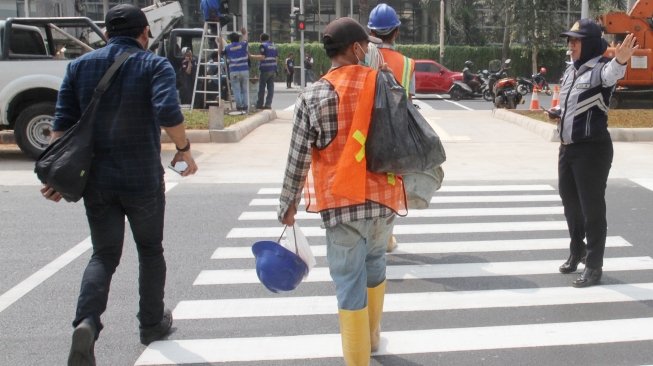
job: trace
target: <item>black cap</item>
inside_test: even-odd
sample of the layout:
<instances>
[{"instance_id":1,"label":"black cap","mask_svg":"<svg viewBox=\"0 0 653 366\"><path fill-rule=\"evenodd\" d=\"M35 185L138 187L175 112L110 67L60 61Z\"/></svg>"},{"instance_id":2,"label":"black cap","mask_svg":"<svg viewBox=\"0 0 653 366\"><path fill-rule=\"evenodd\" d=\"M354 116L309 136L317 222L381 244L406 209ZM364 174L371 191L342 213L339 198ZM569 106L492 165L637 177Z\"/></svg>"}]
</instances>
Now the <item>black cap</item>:
<instances>
[{"instance_id":1,"label":"black cap","mask_svg":"<svg viewBox=\"0 0 653 366\"><path fill-rule=\"evenodd\" d=\"M135 28L143 28L149 25L148 21L145 14L140 8L130 4L119 4L110 9L107 13L105 19L105 24L107 31L120 31Z\"/></svg>"},{"instance_id":2,"label":"black cap","mask_svg":"<svg viewBox=\"0 0 653 366\"><path fill-rule=\"evenodd\" d=\"M584 18L580 20L575 23L569 31L560 34L561 37L586 38L598 38L602 37L602 31L601 26L591 19Z\"/></svg>"},{"instance_id":3,"label":"black cap","mask_svg":"<svg viewBox=\"0 0 653 366\"><path fill-rule=\"evenodd\" d=\"M381 39L368 35L363 26L353 19L349 17L342 17L333 21L326 26L323 37L323 42L325 45L328 43L335 48L344 47L359 41L367 41L378 44L382 43Z\"/></svg>"}]
</instances>

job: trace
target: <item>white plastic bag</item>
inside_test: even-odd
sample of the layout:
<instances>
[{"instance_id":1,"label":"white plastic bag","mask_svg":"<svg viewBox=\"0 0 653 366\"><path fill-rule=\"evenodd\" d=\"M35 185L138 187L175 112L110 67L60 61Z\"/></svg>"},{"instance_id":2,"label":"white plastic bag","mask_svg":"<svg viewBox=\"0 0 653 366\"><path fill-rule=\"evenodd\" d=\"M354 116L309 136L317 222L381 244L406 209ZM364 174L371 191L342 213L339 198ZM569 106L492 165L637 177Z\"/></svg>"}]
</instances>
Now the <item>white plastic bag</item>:
<instances>
[{"instance_id":1,"label":"white plastic bag","mask_svg":"<svg viewBox=\"0 0 653 366\"><path fill-rule=\"evenodd\" d=\"M305 263L308 269L307 275L315 265L316 261L309 244L299 225L296 222L292 228L287 228L284 239L279 243L292 252L297 254Z\"/></svg>"}]
</instances>

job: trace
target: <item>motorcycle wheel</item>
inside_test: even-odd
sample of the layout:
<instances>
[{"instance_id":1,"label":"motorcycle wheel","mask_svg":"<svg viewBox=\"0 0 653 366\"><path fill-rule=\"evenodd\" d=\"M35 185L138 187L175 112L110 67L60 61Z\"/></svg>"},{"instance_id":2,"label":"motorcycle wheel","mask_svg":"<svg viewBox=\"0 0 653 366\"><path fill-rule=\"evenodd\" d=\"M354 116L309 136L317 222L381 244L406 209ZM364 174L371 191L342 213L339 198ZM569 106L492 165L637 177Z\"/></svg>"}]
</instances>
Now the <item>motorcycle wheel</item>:
<instances>
[{"instance_id":1,"label":"motorcycle wheel","mask_svg":"<svg viewBox=\"0 0 653 366\"><path fill-rule=\"evenodd\" d=\"M515 99L511 97L509 97L507 98L506 107L508 109L516 109Z\"/></svg>"},{"instance_id":2,"label":"motorcycle wheel","mask_svg":"<svg viewBox=\"0 0 653 366\"><path fill-rule=\"evenodd\" d=\"M499 96L497 96L494 100L494 104L496 108L504 108L505 106L503 99L503 97Z\"/></svg>"},{"instance_id":3,"label":"motorcycle wheel","mask_svg":"<svg viewBox=\"0 0 653 366\"><path fill-rule=\"evenodd\" d=\"M462 99L463 95L462 91L460 89L456 88L457 89L453 89L450 94L451 99L458 101Z\"/></svg>"},{"instance_id":4,"label":"motorcycle wheel","mask_svg":"<svg viewBox=\"0 0 653 366\"><path fill-rule=\"evenodd\" d=\"M483 99L487 101L493 101L493 97L491 91L490 93L489 89L486 89L483 93Z\"/></svg>"},{"instance_id":5,"label":"motorcycle wheel","mask_svg":"<svg viewBox=\"0 0 653 366\"><path fill-rule=\"evenodd\" d=\"M530 89L526 86L522 84L519 84L517 88L518 92L522 95L524 95L528 94L529 91L527 90Z\"/></svg>"}]
</instances>

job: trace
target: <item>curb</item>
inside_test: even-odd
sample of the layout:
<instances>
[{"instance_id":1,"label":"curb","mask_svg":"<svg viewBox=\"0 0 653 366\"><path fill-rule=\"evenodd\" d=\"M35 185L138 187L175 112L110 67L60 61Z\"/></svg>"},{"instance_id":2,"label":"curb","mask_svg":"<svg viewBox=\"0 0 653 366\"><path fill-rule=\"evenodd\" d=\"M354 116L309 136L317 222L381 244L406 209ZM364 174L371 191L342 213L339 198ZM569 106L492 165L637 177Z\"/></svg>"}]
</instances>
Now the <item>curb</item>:
<instances>
[{"instance_id":1,"label":"curb","mask_svg":"<svg viewBox=\"0 0 653 366\"><path fill-rule=\"evenodd\" d=\"M539 135L547 141L554 142L559 142L559 138L557 132L557 128L550 124L503 109L493 109L493 117L504 120L520 126ZM611 138L613 142L630 142L653 141L653 128L608 128Z\"/></svg>"},{"instance_id":2,"label":"curb","mask_svg":"<svg viewBox=\"0 0 653 366\"><path fill-rule=\"evenodd\" d=\"M267 123L277 118L277 113L273 110L262 110L238 123L221 130L186 130L187 138L193 143L233 143L238 142L255 129L263 124ZM0 131L0 144L16 144L13 131ZM161 131L161 143L170 143L172 142L163 129Z\"/></svg>"},{"instance_id":3,"label":"curb","mask_svg":"<svg viewBox=\"0 0 653 366\"><path fill-rule=\"evenodd\" d=\"M263 124L267 123L277 118L275 110L262 110L238 123L221 130L186 130L187 138L193 143L233 143L238 142L255 129ZM172 142L165 132L166 131L162 129L161 138L161 143L170 143Z\"/></svg>"}]
</instances>

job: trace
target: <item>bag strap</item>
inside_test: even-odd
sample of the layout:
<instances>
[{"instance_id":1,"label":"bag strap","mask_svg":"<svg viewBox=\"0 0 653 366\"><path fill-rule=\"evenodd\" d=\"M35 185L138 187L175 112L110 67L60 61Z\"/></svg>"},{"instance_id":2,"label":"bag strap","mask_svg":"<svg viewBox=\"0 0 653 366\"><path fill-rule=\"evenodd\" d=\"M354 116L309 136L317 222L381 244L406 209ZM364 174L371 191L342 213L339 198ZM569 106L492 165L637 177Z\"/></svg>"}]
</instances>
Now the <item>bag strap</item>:
<instances>
[{"instance_id":1,"label":"bag strap","mask_svg":"<svg viewBox=\"0 0 653 366\"><path fill-rule=\"evenodd\" d=\"M93 99L99 99L102 95L108 88L113 80L113 78L118 70L127 59L127 58L137 51L129 49L124 52L115 58L113 63L108 70L107 70L98 84L94 92Z\"/></svg>"}]
</instances>

